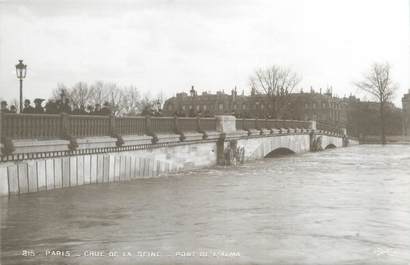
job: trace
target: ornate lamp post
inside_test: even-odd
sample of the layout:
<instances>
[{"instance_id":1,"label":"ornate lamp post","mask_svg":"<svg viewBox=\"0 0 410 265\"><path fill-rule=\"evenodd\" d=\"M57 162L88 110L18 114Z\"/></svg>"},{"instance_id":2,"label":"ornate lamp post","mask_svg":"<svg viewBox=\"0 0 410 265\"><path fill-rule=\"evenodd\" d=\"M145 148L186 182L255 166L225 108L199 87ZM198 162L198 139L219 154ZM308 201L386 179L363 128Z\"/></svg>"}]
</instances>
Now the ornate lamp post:
<instances>
[{"instance_id":1,"label":"ornate lamp post","mask_svg":"<svg viewBox=\"0 0 410 265\"><path fill-rule=\"evenodd\" d=\"M19 60L19 63L15 66L16 68L16 73L17 77L20 81L20 114L23 108L23 88L22 90L23 84L23 80L26 76L27 65L23 64L23 60Z\"/></svg>"}]
</instances>

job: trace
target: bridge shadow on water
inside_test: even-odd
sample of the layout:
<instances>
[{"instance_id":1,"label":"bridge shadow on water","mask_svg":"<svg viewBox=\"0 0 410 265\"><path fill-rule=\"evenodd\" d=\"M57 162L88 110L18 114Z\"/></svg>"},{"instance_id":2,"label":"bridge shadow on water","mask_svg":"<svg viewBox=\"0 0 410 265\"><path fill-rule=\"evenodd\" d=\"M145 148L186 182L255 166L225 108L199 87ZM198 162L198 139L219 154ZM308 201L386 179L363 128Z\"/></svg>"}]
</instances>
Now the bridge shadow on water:
<instances>
[{"instance_id":1,"label":"bridge shadow on water","mask_svg":"<svg viewBox=\"0 0 410 265\"><path fill-rule=\"evenodd\" d=\"M287 148L277 148L266 155L265 158L274 158L288 156L296 154L295 152Z\"/></svg>"}]
</instances>

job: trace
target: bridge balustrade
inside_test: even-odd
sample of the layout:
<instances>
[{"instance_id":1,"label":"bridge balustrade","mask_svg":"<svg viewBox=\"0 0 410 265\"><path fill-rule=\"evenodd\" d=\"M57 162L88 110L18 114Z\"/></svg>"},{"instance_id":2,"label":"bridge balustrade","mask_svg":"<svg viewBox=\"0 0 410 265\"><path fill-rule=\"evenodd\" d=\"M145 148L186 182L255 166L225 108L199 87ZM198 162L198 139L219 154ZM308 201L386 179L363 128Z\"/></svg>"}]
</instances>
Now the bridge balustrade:
<instances>
[{"instance_id":1,"label":"bridge balustrade","mask_svg":"<svg viewBox=\"0 0 410 265\"><path fill-rule=\"evenodd\" d=\"M243 121L243 125L244 129L257 129L257 124L256 119L244 119Z\"/></svg>"},{"instance_id":2,"label":"bridge balustrade","mask_svg":"<svg viewBox=\"0 0 410 265\"><path fill-rule=\"evenodd\" d=\"M281 128L285 128L285 124L284 121L280 120L268 120L268 122L267 122L270 129L276 128L277 129Z\"/></svg>"},{"instance_id":3,"label":"bridge balustrade","mask_svg":"<svg viewBox=\"0 0 410 265\"><path fill-rule=\"evenodd\" d=\"M192 132L197 131L199 130L198 121L196 118L191 118L181 117L183 118L178 118L178 126L179 130L186 132Z\"/></svg>"},{"instance_id":4,"label":"bridge balustrade","mask_svg":"<svg viewBox=\"0 0 410 265\"><path fill-rule=\"evenodd\" d=\"M6 138L15 139L54 139L64 137L67 135L75 137L112 136L114 132L119 135L143 135L152 132L159 134L172 134L181 132L204 131L216 131L217 125L217 118L163 117L123 117L101 116L56 114L18 114L2 113L1 128L1 136ZM311 121L282 120L266 119L236 119L236 129L239 130L280 128L299 128L310 129ZM343 134L342 128L319 122L316 129L337 134Z\"/></svg>"},{"instance_id":5,"label":"bridge balustrade","mask_svg":"<svg viewBox=\"0 0 410 265\"><path fill-rule=\"evenodd\" d=\"M76 137L84 137L101 136L105 136L110 135L110 116L99 116L77 115L67 115L69 122L68 129L69 135Z\"/></svg>"},{"instance_id":6,"label":"bridge balustrade","mask_svg":"<svg viewBox=\"0 0 410 265\"><path fill-rule=\"evenodd\" d=\"M28 139L35 138L39 139L46 138L50 139L57 138L61 137L62 120L60 115L30 114L18 114L2 113L2 125L1 127L2 131L1 135L8 138L15 139Z\"/></svg>"},{"instance_id":7,"label":"bridge balustrade","mask_svg":"<svg viewBox=\"0 0 410 265\"><path fill-rule=\"evenodd\" d=\"M216 118L200 118L200 129L204 131L216 131L217 123L217 122Z\"/></svg>"},{"instance_id":8,"label":"bridge balustrade","mask_svg":"<svg viewBox=\"0 0 410 265\"><path fill-rule=\"evenodd\" d=\"M278 128L276 129L283 128L292 128L309 129L311 124L310 121L285 120L263 119L237 119L236 122L236 128L237 130L260 129L266 128L267 129Z\"/></svg>"},{"instance_id":9,"label":"bridge balustrade","mask_svg":"<svg viewBox=\"0 0 410 265\"><path fill-rule=\"evenodd\" d=\"M115 127L119 135L142 135L146 134L147 130L147 125L146 118L144 117L119 117L121 118L116 118L115 123Z\"/></svg>"},{"instance_id":10,"label":"bridge balustrade","mask_svg":"<svg viewBox=\"0 0 410 265\"><path fill-rule=\"evenodd\" d=\"M153 132L161 134L172 133L170 134L175 133L176 129L175 122L175 118L173 117L151 117L150 120L151 124L150 125L150 130Z\"/></svg>"},{"instance_id":11,"label":"bridge balustrade","mask_svg":"<svg viewBox=\"0 0 410 265\"><path fill-rule=\"evenodd\" d=\"M320 130L325 132L332 133L340 135L344 134L343 133L342 129L337 127L337 126L332 125L323 123L324 122L317 122L317 130Z\"/></svg>"},{"instance_id":12,"label":"bridge balustrade","mask_svg":"<svg viewBox=\"0 0 410 265\"><path fill-rule=\"evenodd\" d=\"M237 118L235 122L236 130L245 130L244 126L243 125L243 119L241 119Z\"/></svg>"}]
</instances>

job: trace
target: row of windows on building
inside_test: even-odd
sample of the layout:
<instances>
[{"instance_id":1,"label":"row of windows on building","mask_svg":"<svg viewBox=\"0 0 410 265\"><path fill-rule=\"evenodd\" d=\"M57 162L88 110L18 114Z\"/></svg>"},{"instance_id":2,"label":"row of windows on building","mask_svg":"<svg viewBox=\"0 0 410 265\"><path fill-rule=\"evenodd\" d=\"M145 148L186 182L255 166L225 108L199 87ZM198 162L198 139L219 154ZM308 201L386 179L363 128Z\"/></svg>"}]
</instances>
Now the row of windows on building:
<instances>
[{"instance_id":1,"label":"row of windows on building","mask_svg":"<svg viewBox=\"0 0 410 265\"><path fill-rule=\"evenodd\" d=\"M239 105L235 104L230 105L221 103L217 104L211 104L207 105L207 104L200 105L200 104L191 105L185 104L187 105L180 105L182 110L185 111L193 109L197 111L213 110L216 109L220 111L232 110L236 110L243 109L241 110L254 109L266 109L264 108L272 109L272 104L264 104L256 101L254 105L249 104L243 104ZM342 110L342 105L334 103L322 103L322 109L331 108L337 110ZM305 103L305 109L319 109L319 104L314 103L308 104L310 103ZM177 106L173 106L171 103L168 107L168 111L175 111L180 108Z\"/></svg>"},{"instance_id":2,"label":"row of windows on building","mask_svg":"<svg viewBox=\"0 0 410 265\"><path fill-rule=\"evenodd\" d=\"M331 102L327 103L323 102L324 103L305 103L305 105L304 105L306 109L314 109L322 107L320 108L324 109L329 108L341 110L343 107L342 105L335 102Z\"/></svg>"},{"instance_id":3,"label":"row of windows on building","mask_svg":"<svg viewBox=\"0 0 410 265\"><path fill-rule=\"evenodd\" d=\"M229 105L221 103L219 104L213 105L181 105L181 109L184 111L189 111L187 110L195 109L196 111L215 110L223 111L236 110L241 110L239 109L245 110L250 109L254 109L258 108L258 105L260 109L264 109L265 105L263 104L257 104L253 106L248 106L247 104L243 104L238 106L237 104ZM177 106L169 105L168 107L168 111L175 111L179 109L179 107ZM272 109L272 104L268 104L267 107L268 109Z\"/></svg>"}]
</instances>

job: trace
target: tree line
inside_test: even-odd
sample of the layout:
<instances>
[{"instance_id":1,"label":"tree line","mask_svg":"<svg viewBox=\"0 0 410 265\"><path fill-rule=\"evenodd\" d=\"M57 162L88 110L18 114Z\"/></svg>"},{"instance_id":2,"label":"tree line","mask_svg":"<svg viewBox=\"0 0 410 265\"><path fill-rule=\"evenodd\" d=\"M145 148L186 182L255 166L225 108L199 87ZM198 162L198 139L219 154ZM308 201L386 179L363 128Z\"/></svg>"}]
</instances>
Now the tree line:
<instances>
[{"instance_id":1,"label":"tree line","mask_svg":"<svg viewBox=\"0 0 410 265\"><path fill-rule=\"evenodd\" d=\"M71 87L68 87L63 84L59 84L52 94L52 99L56 101L61 100L68 99L70 106L73 110L80 109L91 111L97 106L109 106L112 113L116 116L139 115L158 115L162 112L163 98L162 93L153 97L149 94L142 95L137 87L133 86L120 86L115 83L105 83L101 81L98 81L88 85L86 82L78 82Z\"/></svg>"},{"instance_id":2,"label":"tree line","mask_svg":"<svg viewBox=\"0 0 410 265\"><path fill-rule=\"evenodd\" d=\"M30 99L24 99L24 108L20 111L23 113L43 113L54 114L63 112L73 114L113 115L117 116L140 115L148 115L157 116L161 115L163 102L164 101L162 93L152 97L149 93L142 95L137 87L133 86L120 86L115 83L107 83L100 81L90 84L83 82L78 82L71 86L60 83L52 92L51 97L43 104L44 99L37 98L32 101L35 103L33 106ZM7 101L2 100L2 111L7 112L16 113L18 104L16 100L11 101L9 108Z\"/></svg>"}]
</instances>

